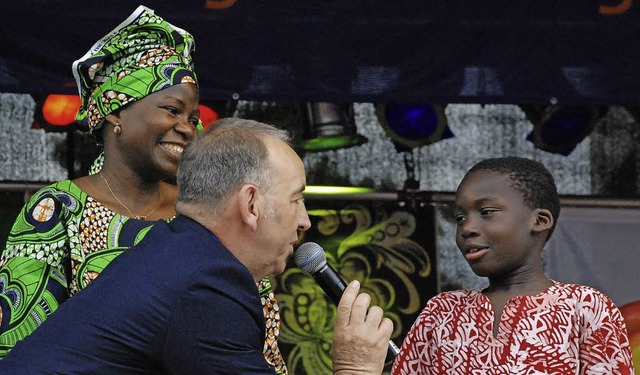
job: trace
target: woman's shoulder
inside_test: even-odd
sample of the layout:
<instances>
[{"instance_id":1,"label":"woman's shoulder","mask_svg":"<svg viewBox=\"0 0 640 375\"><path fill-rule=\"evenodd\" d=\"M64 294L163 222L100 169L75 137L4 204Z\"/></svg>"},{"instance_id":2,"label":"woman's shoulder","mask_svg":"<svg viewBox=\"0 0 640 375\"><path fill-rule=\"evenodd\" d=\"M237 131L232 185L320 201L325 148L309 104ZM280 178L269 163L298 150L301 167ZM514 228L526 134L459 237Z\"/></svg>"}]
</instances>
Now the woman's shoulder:
<instances>
[{"instance_id":1,"label":"woman's shoulder","mask_svg":"<svg viewBox=\"0 0 640 375\"><path fill-rule=\"evenodd\" d=\"M51 200L52 202L59 202L63 205L67 206L71 205L75 202L81 201L85 201L88 195L71 180L64 180L62 181L56 182L42 188L32 194L29 200L29 206L35 206L45 200Z\"/></svg>"},{"instance_id":2,"label":"woman's shoulder","mask_svg":"<svg viewBox=\"0 0 640 375\"><path fill-rule=\"evenodd\" d=\"M83 192L73 180L66 179L68 180L63 180L51 183L39 189L36 193L44 191L56 191L73 193L77 193L77 191Z\"/></svg>"},{"instance_id":3,"label":"woman's shoulder","mask_svg":"<svg viewBox=\"0 0 640 375\"><path fill-rule=\"evenodd\" d=\"M52 230L53 226L60 221L65 221L71 217L80 215L87 198L87 195L75 184L70 179L53 183L40 189L33 193L29 199L24 205L21 212L16 219L13 229L37 227L44 231Z\"/></svg>"}]
</instances>

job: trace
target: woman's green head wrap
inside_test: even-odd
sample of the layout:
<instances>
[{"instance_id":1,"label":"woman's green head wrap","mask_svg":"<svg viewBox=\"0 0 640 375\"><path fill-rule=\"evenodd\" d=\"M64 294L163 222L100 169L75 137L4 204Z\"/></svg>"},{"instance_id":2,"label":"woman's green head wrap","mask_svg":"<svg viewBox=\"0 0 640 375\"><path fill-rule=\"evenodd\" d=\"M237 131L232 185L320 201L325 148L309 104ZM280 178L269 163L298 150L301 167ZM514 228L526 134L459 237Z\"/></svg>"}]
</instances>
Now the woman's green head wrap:
<instances>
[{"instance_id":1,"label":"woman's green head wrap","mask_svg":"<svg viewBox=\"0 0 640 375\"><path fill-rule=\"evenodd\" d=\"M193 70L192 55L195 49L194 39L192 35L155 15L153 10L140 5L125 21L101 39L81 58L73 63L73 73L77 83L82 104L75 119L88 126L91 133L101 127L106 116L127 104L170 86L188 82L197 84L196 74Z\"/></svg>"}]
</instances>

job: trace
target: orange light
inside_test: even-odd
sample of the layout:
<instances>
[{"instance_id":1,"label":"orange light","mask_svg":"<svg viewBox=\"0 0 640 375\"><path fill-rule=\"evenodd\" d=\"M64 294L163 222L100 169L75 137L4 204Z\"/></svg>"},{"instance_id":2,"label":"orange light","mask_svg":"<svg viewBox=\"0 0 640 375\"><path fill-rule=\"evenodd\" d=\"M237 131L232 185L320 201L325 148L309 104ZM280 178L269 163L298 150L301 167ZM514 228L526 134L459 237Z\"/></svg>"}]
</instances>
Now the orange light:
<instances>
[{"instance_id":1,"label":"orange light","mask_svg":"<svg viewBox=\"0 0 640 375\"><path fill-rule=\"evenodd\" d=\"M212 124L220 118L220 116L215 110L205 105L201 104L199 105L200 113L200 117L203 124L204 129L207 129Z\"/></svg>"},{"instance_id":2,"label":"orange light","mask_svg":"<svg viewBox=\"0 0 640 375\"><path fill-rule=\"evenodd\" d=\"M205 8L214 9L223 9L231 7L238 0L207 0L205 4Z\"/></svg>"},{"instance_id":3,"label":"orange light","mask_svg":"<svg viewBox=\"0 0 640 375\"><path fill-rule=\"evenodd\" d=\"M75 116L81 104L79 95L49 94L43 104L42 111L44 119L50 124L56 126L66 126L75 122Z\"/></svg>"},{"instance_id":4,"label":"orange light","mask_svg":"<svg viewBox=\"0 0 640 375\"><path fill-rule=\"evenodd\" d=\"M634 368L640 368L640 300L627 303L619 308L625 322L631 346Z\"/></svg>"}]
</instances>

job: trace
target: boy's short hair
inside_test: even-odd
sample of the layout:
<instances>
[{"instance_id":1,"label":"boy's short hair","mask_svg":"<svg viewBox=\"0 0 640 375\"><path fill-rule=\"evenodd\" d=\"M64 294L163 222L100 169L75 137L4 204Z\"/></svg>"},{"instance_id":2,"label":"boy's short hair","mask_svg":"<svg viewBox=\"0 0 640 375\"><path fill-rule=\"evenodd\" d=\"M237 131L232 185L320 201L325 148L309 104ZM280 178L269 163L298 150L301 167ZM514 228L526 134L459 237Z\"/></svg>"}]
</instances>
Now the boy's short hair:
<instances>
[{"instance_id":1,"label":"boy's short hair","mask_svg":"<svg viewBox=\"0 0 640 375\"><path fill-rule=\"evenodd\" d=\"M540 162L525 158L511 156L485 159L479 162L469 169L465 176L469 175L474 172L485 170L492 171L508 175L512 183L511 187L521 192L523 196L523 202L533 209L539 208L546 209L550 211L554 220L553 224L548 233L547 240L549 239L555 228L560 212L560 206L559 197L554 179L550 172Z\"/></svg>"}]
</instances>

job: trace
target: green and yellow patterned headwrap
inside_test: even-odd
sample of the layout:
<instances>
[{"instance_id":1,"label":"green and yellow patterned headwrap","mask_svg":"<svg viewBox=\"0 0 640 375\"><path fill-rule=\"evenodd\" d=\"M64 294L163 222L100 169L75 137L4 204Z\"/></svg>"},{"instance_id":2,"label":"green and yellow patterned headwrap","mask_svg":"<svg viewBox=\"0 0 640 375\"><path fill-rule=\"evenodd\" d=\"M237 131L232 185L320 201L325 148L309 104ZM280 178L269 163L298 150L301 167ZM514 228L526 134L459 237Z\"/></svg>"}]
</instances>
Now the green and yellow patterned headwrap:
<instances>
[{"instance_id":1,"label":"green and yellow patterned headwrap","mask_svg":"<svg viewBox=\"0 0 640 375\"><path fill-rule=\"evenodd\" d=\"M193 70L192 55L195 49L194 39L192 35L155 15L153 10L140 5L125 21L101 39L81 58L73 63L73 73L77 83L82 104L75 118L82 124L86 124L92 133L101 127L104 119L107 115L136 100L173 85L189 82L197 84L196 76Z\"/></svg>"}]
</instances>

